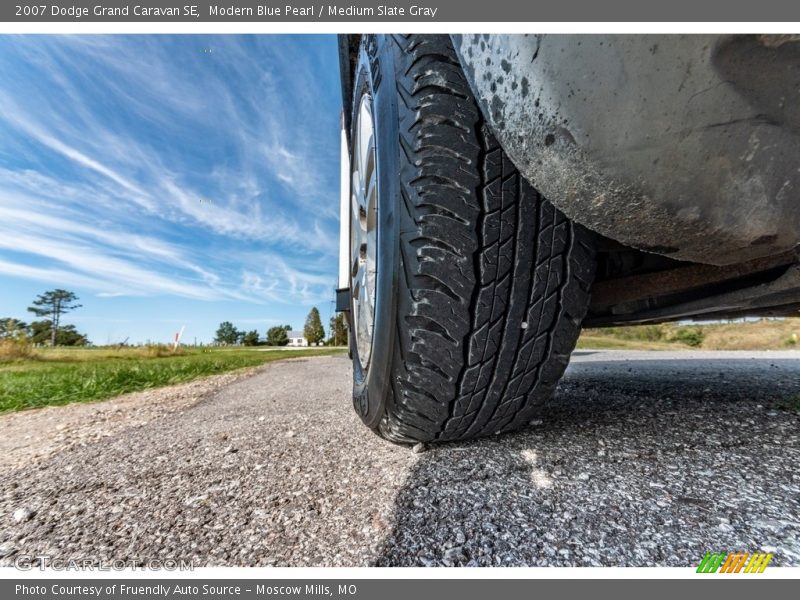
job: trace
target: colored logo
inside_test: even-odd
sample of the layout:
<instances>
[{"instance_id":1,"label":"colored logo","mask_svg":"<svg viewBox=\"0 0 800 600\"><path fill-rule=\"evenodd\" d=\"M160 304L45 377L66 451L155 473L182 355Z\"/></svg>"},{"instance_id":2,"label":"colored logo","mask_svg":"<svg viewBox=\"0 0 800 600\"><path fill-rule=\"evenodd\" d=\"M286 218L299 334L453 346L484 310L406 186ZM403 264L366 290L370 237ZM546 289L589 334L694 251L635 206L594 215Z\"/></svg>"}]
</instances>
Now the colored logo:
<instances>
[{"instance_id":1,"label":"colored logo","mask_svg":"<svg viewBox=\"0 0 800 600\"><path fill-rule=\"evenodd\" d=\"M763 573L773 556L773 553L756 553L739 552L735 553L706 553L697 568L697 573L737 573L741 572L748 573Z\"/></svg>"}]
</instances>

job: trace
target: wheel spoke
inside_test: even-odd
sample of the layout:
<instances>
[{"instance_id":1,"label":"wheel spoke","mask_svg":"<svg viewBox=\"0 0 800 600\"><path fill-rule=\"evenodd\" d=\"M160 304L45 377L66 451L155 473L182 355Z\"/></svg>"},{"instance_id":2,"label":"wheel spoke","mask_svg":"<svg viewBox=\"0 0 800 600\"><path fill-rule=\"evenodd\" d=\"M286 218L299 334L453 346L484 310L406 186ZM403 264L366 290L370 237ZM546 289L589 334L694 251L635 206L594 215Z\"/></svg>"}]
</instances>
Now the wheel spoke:
<instances>
[{"instance_id":1,"label":"wheel spoke","mask_svg":"<svg viewBox=\"0 0 800 600\"><path fill-rule=\"evenodd\" d=\"M359 129L358 133L359 141L358 164L359 171L363 173L366 171L371 152L373 149L373 133L372 114L370 102L362 102L359 114Z\"/></svg>"},{"instance_id":2,"label":"wheel spoke","mask_svg":"<svg viewBox=\"0 0 800 600\"><path fill-rule=\"evenodd\" d=\"M368 307L363 300L360 304L360 317L358 321L358 334L362 341L362 348L364 343L371 344L371 334L368 313Z\"/></svg>"},{"instance_id":3,"label":"wheel spoke","mask_svg":"<svg viewBox=\"0 0 800 600\"><path fill-rule=\"evenodd\" d=\"M373 229L375 226L375 215L377 211L377 178L373 172L366 185L364 203L364 209L366 213L366 229L369 230L371 222Z\"/></svg>"},{"instance_id":4,"label":"wheel spoke","mask_svg":"<svg viewBox=\"0 0 800 600\"><path fill-rule=\"evenodd\" d=\"M364 183L359 173L354 172L352 184L351 209L353 215L360 228L365 228L365 225L361 216L366 214L367 210L367 200L365 194Z\"/></svg>"}]
</instances>

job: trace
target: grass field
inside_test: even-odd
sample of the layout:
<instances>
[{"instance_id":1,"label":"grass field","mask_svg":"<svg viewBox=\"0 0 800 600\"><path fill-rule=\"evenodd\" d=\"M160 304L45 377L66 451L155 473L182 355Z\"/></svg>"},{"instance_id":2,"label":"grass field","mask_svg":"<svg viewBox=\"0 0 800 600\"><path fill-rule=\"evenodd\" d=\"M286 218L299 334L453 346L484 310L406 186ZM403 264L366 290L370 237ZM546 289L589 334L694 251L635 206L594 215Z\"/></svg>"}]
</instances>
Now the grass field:
<instances>
[{"instance_id":1,"label":"grass field","mask_svg":"<svg viewBox=\"0 0 800 600\"><path fill-rule=\"evenodd\" d=\"M346 351L341 348L315 348L299 350L228 348L183 349L174 355L162 345L148 348L71 348L37 349L26 357L7 358L0 362L0 413L38 407L104 399L121 394L184 382L201 377L289 358L338 354Z\"/></svg>"},{"instance_id":2,"label":"grass field","mask_svg":"<svg viewBox=\"0 0 800 600\"><path fill-rule=\"evenodd\" d=\"M578 348L609 349L653 350L699 349L714 350L783 350L800 349L800 318L788 318L777 320L760 320L744 322L699 324L667 324L589 329L583 331L578 343Z\"/></svg>"}]
</instances>

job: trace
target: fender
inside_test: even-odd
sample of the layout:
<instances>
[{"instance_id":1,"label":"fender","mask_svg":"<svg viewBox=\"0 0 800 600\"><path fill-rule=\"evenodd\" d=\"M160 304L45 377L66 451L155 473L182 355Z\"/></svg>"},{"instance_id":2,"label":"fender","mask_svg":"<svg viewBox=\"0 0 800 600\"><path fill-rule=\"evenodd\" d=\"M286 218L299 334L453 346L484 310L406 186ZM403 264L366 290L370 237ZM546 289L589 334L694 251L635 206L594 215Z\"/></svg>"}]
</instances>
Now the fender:
<instances>
[{"instance_id":1,"label":"fender","mask_svg":"<svg viewBox=\"0 0 800 600\"><path fill-rule=\"evenodd\" d=\"M484 115L504 149L531 183L567 216L606 237L641 250L693 262L726 265L783 253L800 244L800 41L798 36L653 35L454 35L454 46Z\"/></svg>"}]
</instances>

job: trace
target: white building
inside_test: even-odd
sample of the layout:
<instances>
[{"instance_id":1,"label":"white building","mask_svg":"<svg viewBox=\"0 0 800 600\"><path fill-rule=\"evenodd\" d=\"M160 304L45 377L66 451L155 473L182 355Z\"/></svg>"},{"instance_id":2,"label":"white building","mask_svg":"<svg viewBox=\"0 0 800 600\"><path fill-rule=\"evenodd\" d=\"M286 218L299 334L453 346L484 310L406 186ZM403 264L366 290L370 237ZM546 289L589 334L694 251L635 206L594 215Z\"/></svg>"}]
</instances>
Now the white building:
<instances>
[{"instance_id":1,"label":"white building","mask_svg":"<svg viewBox=\"0 0 800 600\"><path fill-rule=\"evenodd\" d=\"M287 332L287 336L289 340L288 346L297 347L304 347L308 346L308 342L304 336L302 331L296 331L292 330Z\"/></svg>"}]
</instances>

